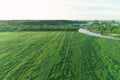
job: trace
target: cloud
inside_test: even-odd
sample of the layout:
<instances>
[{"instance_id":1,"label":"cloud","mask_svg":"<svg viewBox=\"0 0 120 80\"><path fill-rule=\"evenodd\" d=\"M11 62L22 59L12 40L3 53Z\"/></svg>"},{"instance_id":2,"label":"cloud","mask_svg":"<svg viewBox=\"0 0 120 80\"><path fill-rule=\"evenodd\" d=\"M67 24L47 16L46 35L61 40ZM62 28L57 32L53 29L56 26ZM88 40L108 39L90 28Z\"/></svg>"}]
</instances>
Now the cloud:
<instances>
[{"instance_id":1,"label":"cloud","mask_svg":"<svg viewBox=\"0 0 120 80\"><path fill-rule=\"evenodd\" d=\"M118 0L0 0L0 19L98 19L120 19L120 1Z\"/></svg>"},{"instance_id":2,"label":"cloud","mask_svg":"<svg viewBox=\"0 0 120 80\"><path fill-rule=\"evenodd\" d=\"M79 19L120 19L120 8L119 4L120 6L120 1L116 0L70 0L67 4L67 2L63 4L69 6L69 9L72 11L70 11L72 14L72 16L75 16Z\"/></svg>"}]
</instances>

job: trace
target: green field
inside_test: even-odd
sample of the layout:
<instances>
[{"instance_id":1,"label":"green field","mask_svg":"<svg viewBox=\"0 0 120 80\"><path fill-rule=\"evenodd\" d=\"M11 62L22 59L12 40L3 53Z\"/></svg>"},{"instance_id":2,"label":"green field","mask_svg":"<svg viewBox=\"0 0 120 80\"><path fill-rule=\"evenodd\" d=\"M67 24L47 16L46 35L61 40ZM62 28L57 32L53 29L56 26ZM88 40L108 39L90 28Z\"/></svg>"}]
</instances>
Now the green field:
<instances>
[{"instance_id":1,"label":"green field","mask_svg":"<svg viewBox=\"0 0 120 80\"><path fill-rule=\"evenodd\" d=\"M52 31L54 32L0 32L0 80L120 80L120 41L109 39L94 37L86 35L76 32L56 32Z\"/></svg>"}]
</instances>

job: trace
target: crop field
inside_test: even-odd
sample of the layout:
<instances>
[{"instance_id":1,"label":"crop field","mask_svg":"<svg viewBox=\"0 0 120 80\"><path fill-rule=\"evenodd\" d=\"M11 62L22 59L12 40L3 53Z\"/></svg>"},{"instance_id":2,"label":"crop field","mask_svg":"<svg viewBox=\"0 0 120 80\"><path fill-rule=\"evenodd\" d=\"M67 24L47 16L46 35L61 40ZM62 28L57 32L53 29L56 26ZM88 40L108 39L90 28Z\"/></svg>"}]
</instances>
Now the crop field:
<instances>
[{"instance_id":1,"label":"crop field","mask_svg":"<svg viewBox=\"0 0 120 80\"><path fill-rule=\"evenodd\" d=\"M30 31L32 32L0 32L0 80L120 80L120 41L118 40L107 39L85 35L77 32L59 32L55 31L51 32L50 31L42 32L34 32Z\"/></svg>"}]
</instances>

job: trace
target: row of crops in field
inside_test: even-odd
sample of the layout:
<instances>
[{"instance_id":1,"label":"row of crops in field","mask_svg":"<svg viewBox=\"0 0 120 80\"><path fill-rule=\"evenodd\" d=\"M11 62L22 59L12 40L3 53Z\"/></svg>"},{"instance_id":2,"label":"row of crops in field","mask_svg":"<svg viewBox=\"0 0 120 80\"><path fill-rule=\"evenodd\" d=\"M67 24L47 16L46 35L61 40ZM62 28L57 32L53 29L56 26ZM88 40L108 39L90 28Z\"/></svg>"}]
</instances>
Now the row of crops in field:
<instances>
[{"instance_id":1,"label":"row of crops in field","mask_svg":"<svg viewBox=\"0 0 120 80\"><path fill-rule=\"evenodd\" d=\"M109 39L100 38L84 35L80 33L74 32L0 32L0 80L120 80L120 53L119 55L120 49L120 41Z\"/></svg>"}]
</instances>

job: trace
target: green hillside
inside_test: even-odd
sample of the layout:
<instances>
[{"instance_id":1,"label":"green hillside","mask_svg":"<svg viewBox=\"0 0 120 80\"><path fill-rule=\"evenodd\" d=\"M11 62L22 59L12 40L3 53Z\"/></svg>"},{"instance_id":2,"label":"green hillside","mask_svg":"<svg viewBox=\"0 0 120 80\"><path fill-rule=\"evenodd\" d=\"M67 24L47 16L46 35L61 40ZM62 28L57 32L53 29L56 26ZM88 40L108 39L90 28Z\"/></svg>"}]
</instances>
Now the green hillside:
<instances>
[{"instance_id":1,"label":"green hillside","mask_svg":"<svg viewBox=\"0 0 120 80\"><path fill-rule=\"evenodd\" d=\"M120 80L120 41L109 39L99 38L86 35L76 32L56 32L52 31L54 32L0 32L0 80Z\"/></svg>"}]
</instances>

